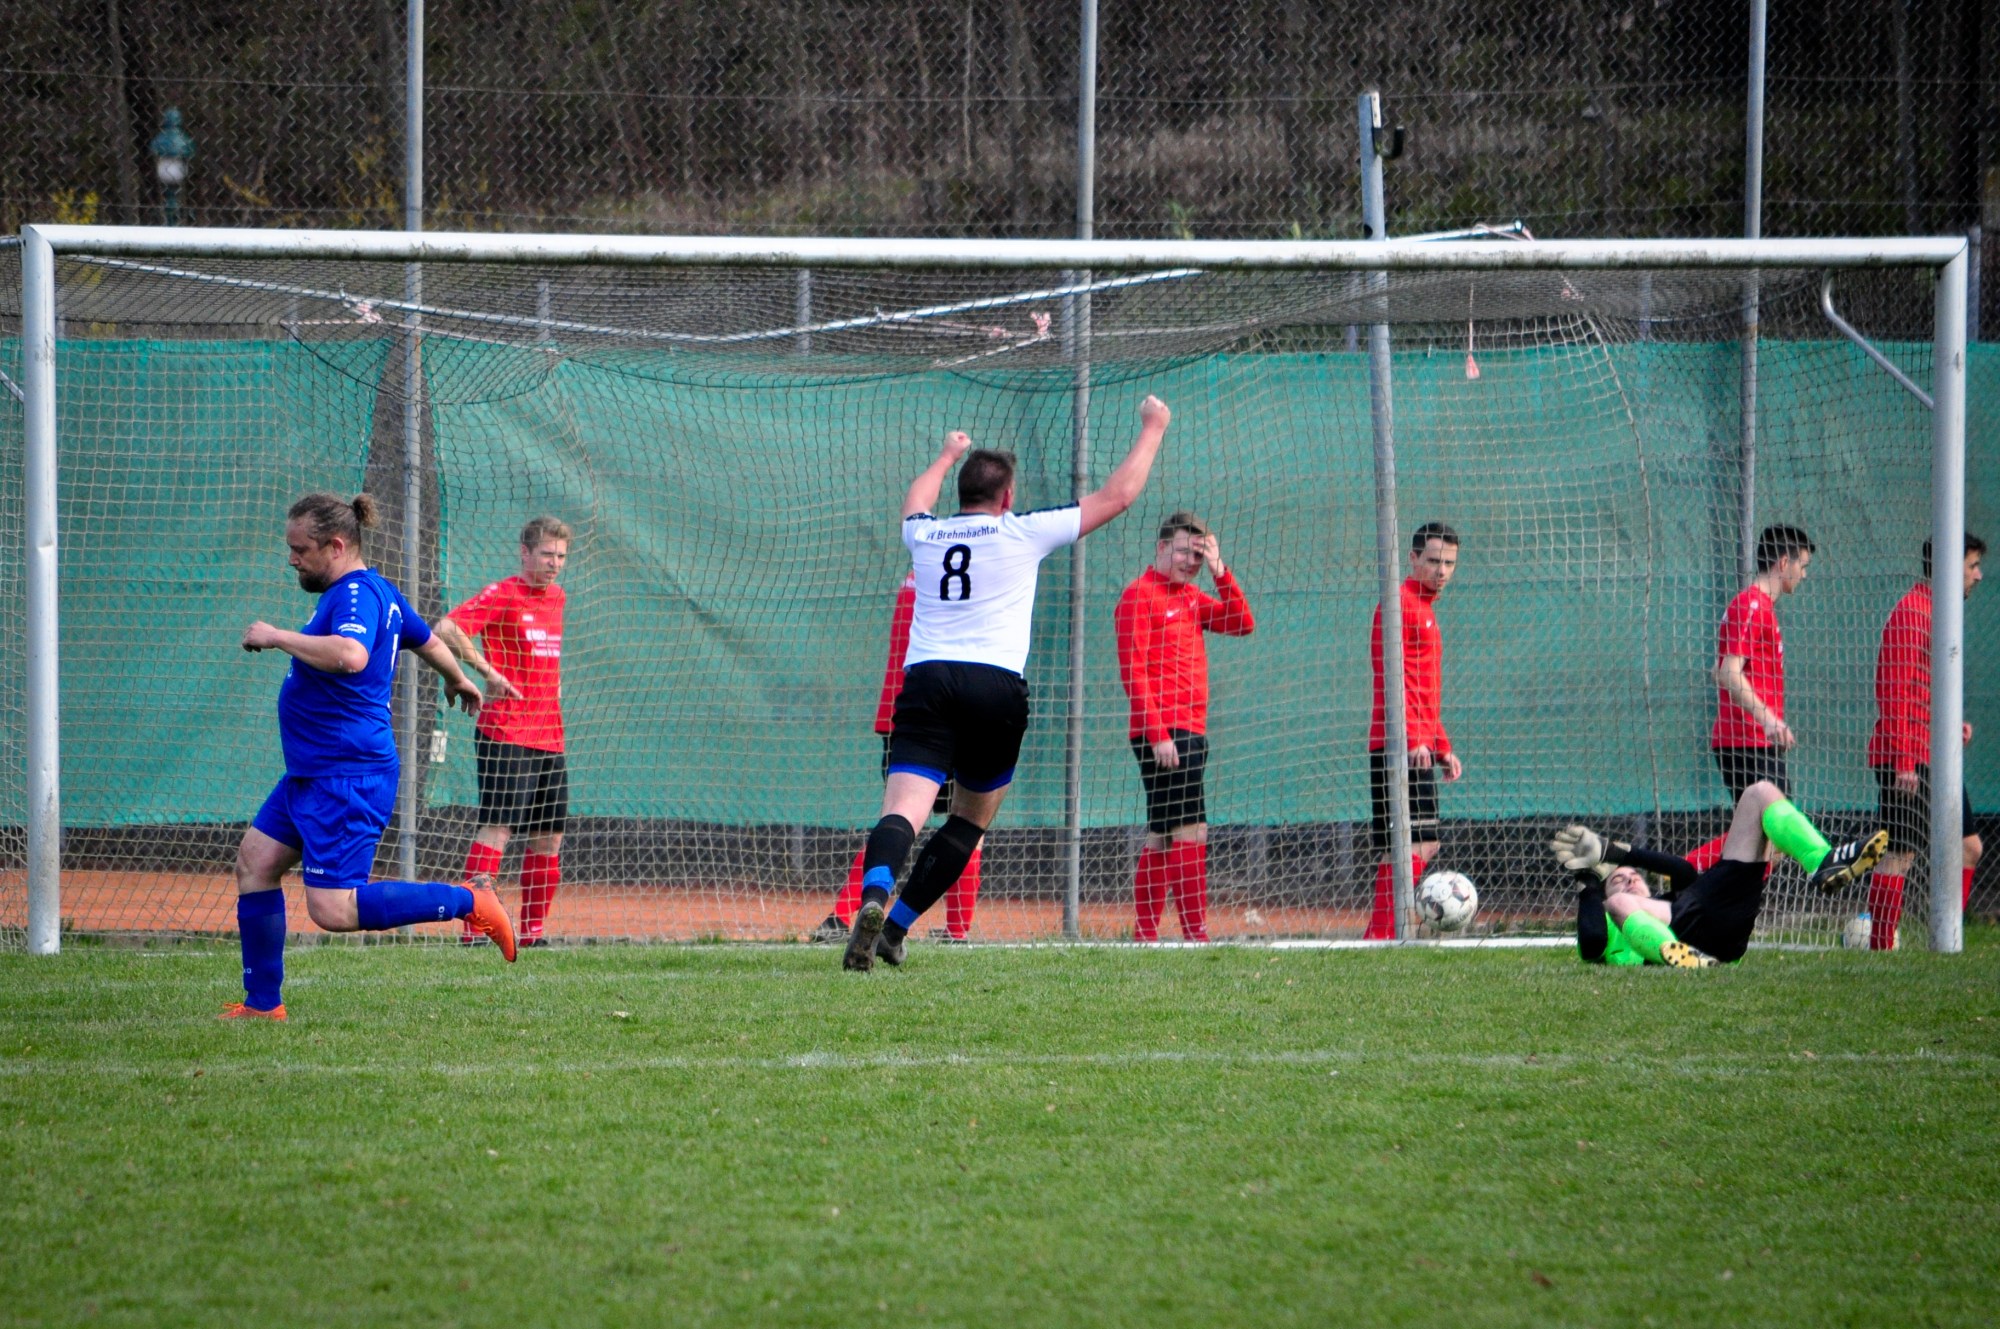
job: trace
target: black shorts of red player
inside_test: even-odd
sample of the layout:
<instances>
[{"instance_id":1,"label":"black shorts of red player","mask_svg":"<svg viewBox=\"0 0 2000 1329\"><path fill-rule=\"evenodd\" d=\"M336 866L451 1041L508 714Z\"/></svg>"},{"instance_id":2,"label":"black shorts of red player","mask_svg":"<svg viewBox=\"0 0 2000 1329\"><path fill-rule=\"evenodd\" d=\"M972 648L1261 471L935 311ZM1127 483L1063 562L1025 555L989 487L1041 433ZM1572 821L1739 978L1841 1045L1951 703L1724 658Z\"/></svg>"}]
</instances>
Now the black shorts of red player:
<instances>
[{"instance_id":1,"label":"black shorts of red player","mask_svg":"<svg viewBox=\"0 0 2000 1329\"><path fill-rule=\"evenodd\" d=\"M1437 767L1409 769L1408 780L1411 842L1415 844L1437 841L1440 824ZM1378 854L1388 854L1393 848L1392 802L1385 752L1372 749L1369 753L1370 769L1372 843Z\"/></svg>"},{"instance_id":2,"label":"black shorts of red player","mask_svg":"<svg viewBox=\"0 0 2000 1329\"><path fill-rule=\"evenodd\" d=\"M1782 751L1773 747L1716 747L1711 749L1711 755L1730 794L1732 805L1740 801L1747 787L1760 781L1768 781L1784 791L1789 789L1787 763Z\"/></svg>"},{"instance_id":3,"label":"black shorts of red player","mask_svg":"<svg viewBox=\"0 0 2000 1329\"><path fill-rule=\"evenodd\" d=\"M506 826L523 835L563 834L567 818L569 791L564 754L503 743L475 733L475 753L479 799L479 824L483 826Z\"/></svg>"},{"instance_id":4,"label":"black shorts of red player","mask_svg":"<svg viewBox=\"0 0 2000 1329\"><path fill-rule=\"evenodd\" d=\"M1930 771L1927 764L1915 767L1918 778L1918 789L1912 792L1897 788L1893 768L1886 766L1873 767L1878 786L1879 825L1889 832L1889 853L1913 853L1926 849L1930 840ZM1961 835L1972 834L1972 812L1966 791L1961 784Z\"/></svg>"},{"instance_id":5,"label":"black shorts of red player","mask_svg":"<svg viewBox=\"0 0 2000 1329\"><path fill-rule=\"evenodd\" d=\"M1722 962L1739 960L1745 953L1763 902L1767 868L1763 862L1753 863L1722 859L1669 899L1670 926L1677 939Z\"/></svg>"},{"instance_id":6,"label":"black shorts of red player","mask_svg":"<svg viewBox=\"0 0 2000 1329\"><path fill-rule=\"evenodd\" d=\"M932 815L943 815L949 812L951 797L955 788L955 782L948 780L941 784L933 805ZM880 735L882 750L880 767L882 778L886 782L890 769L890 760L891 734Z\"/></svg>"},{"instance_id":7,"label":"black shorts of red player","mask_svg":"<svg viewBox=\"0 0 2000 1329\"><path fill-rule=\"evenodd\" d=\"M1180 762L1172 769L1159 765L1150 742L1139 736L1129 740L1139 766L1146 799L1148 832L1164 836L1179 828L1206 822L1204 779L1209 744L1205 736L1178 729L1169 731Z\"/></svg>"},{"instance_id":8,"label":"black shorts of red player","mask_svg":"<svg viewBox=\"0 0 2000 1329\"><path fill-rule=\"evenodd\" d=\"M895 706L887 770L918 774L942 784L953 779L969 792L984 793L1003 788L1012 781L1029 715L1026 681L1020 675L996 666L956 661L926 661L908 668Z\"/></svg>"}]
</instances>

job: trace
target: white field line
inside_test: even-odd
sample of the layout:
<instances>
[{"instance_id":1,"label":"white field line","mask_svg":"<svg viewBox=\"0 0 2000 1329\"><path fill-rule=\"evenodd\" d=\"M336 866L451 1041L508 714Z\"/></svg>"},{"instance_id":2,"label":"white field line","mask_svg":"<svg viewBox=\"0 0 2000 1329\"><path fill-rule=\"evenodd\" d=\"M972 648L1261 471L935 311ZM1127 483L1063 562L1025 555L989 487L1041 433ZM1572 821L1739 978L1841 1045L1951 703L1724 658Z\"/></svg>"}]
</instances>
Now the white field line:
<instances>
[{"instance_id":1,"label":"white field line","mask_svg":"<svg viewBox=\"0 0 2000 1329\"><path fill-rule=\"evenodd\" d=\"M842 1072L884 1070L977 1070L1023 1068L1141 1069L1158 1066L1233 1067L1328 1067L1336 1077L1342 1069L1449 1068L1540 1073L1614 1065L1683 1074L1739 1074L1799 1067L1932 1067L1990 1072L2000 1065L2000 1056L1982 1053L1882 1052L1658 1055L1529 1053L1451 1054L1391 1050L1325 1049L1257 1051L1139 1049L1088 1053L850 1053L811 1051L776 1057L666 1055L657 1057L541 1061L515 1058L491 1063L302 1062L293 1060L192 1061L184 1066L60 1062L42 1059L14 1059L0 1064L0 1078L59 1075L107 1078L188 1078L197 1070L205 1077L230 1074L303 1076L436 1075L459 1078L670 1072Z\"/></svg>"}]
</instances>

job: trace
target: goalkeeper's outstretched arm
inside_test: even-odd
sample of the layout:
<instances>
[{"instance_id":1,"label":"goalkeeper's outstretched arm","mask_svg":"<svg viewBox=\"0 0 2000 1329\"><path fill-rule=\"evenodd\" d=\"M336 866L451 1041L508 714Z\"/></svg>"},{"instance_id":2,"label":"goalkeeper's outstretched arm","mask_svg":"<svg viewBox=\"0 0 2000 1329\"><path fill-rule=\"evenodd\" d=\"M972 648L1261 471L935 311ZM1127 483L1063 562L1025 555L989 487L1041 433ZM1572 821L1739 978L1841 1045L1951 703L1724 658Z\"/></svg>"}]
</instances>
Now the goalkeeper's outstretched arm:
<instances>
[{"instance_id":1,"label":"goalkeeper's outstretched arm","mask_svg":"<svg viewBox=\"0 0 2000 1329\"><path fill-rule=\"evenodd\" d=\"M1563 867L1579 876L1609 877L1611 867L1627 865L1667 877L1673 890L1685 889L1699 875L1692 864L1679 856L1605 839L1589 828L1581 825L1569 825L1556 833L1548 846Z\"/></svg>"}]
</instances>

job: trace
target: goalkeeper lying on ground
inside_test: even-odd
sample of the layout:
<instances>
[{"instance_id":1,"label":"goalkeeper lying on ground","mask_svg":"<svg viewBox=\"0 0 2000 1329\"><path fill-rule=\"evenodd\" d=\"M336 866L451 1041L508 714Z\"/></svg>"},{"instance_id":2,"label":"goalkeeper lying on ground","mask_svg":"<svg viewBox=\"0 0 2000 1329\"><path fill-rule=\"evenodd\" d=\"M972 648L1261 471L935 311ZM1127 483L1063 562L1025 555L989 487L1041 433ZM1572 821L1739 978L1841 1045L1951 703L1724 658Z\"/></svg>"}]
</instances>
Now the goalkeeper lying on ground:
<instances>
[{"instance_id":1,"label":"goalkeeper lying on ground","mask_svg":"<svg viewBox=\"0 0 2000 1329\"><path fill-rule=\"evenodd\" d=\"M1769 849L1774 846L1805 868L1818 891L1833 893L1862 883L1887 848L1888 835L1878 830L1857 841L1833 847L1775 784L1761 780L1748 786L1738 800L1719 862L1702 873L1678 856L1604 839L1587 827L1572 824L1556 834L1549 847L1564 868L1576 874L1580 883L1577 930L1580 955L1585 962L1618 965L1658 964L1697 969L1743 956L1763 902ZM1647 871L1665 876L1671 884L1665 895L1655 896L1645 877Z\"/></svg>"}]
</instances>

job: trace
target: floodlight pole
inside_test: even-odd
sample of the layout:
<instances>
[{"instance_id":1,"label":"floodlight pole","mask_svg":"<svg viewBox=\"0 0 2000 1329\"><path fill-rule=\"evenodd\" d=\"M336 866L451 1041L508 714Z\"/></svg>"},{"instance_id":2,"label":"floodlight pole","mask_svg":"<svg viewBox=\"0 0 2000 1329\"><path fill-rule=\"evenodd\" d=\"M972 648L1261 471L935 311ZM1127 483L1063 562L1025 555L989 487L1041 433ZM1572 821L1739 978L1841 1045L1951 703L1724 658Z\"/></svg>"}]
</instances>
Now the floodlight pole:
<instances>
[{"instance_id":1,"label":"floodlight pole","mask_svg":"<svg viewBox=\"0 0 2000 1329\"><path fill-rule=\"evenodd\" d=\"M21 312L24 442L26 688L28 950L34 954L56 954L60 945L60 866L61 840L57 497L58 470L55 395L56 316L54 250L49 241L31 226L23 232Z\"/></svg>"},{"instance_id":2,"label":"floodlight pole","mask_svg":"<svg viewBox=\"0 0 2000 1329\"><path fill-rule=\"evenodd\" d=\"M1397 513L1390 327L1379 321L1369 328L1370 409L1373 428L1379 606L1385 739L1383 757L1392 811L1391 863L1397 939L1413 938L1415 897L1409 803L1408 745L1400 584L1400 539ZM1360 94L1358 116L1365 239L1378 243L1387 241L1383 159L1377 136L1383 125L1378 91ZM1388 275L1384 270L1365 275L1369 290L1380 293L1376 310L1386 315Z\"/></svg>"},{"instance_id":3,"label":"floodlight pole","mask_svg":"<svg viewBox=\"0 0 2000 1329\"><path fill-rule=\"evenodd\" d=\"M1963 252L1939 270L1935 292L1933 396L1933 467L1930 788L1931 949L1954 954L1963 950L1962 843L1962 801L1953 795L1963 787L1962 713L1963 699L1963 652L1966 323L1969 256Z\"/></svg>"},{"instance_id":4,"label":"floodlight pole","mask_svg":"<svg viewBox=\"0 0 2000 1329\"><path fill-rule=\"evenodd\" d=\"M1755 552L1757 530L1755 500L1759 376L1760 284L1754 271L1744 281L1740 351L1740 460L1739 584L1747 584L1756 573ZM1752 0L1746 119L1746 148L1745 239L1761 239L1761 224L1767 16L1768 0Z\"/></svg>"},{"instance_id":5,"label":"floodlight pole","mask_svg":"<svg viewBox=\"0 0 2000 1329\"><path fill-rule=\"evenodd\" d=\"M1083 833L1083 777L1086 706L1087 555L1081 539L1070 546L1068 704L1065 731L1064 809L1065 815L1065 891L1063 905L1063 936L1079 939ZM1064 343L1073 361L1072 494L1078 501L1090 490L1091 296L1086 292L1064 298ZM1096 0L1082 0L1079 70L1078 124L1077 239L1088 242L1094 236L1094 184L1098 25ZM1090 272L1075 273L1078 284L1089 284Z\"/></svg>"},{"instance_id":6,"label":"floodlight pole","mask_svg":"<svg viewBox=\"0 0 2000 1329\"><path fill-rule=\"evenodd\" d=\"M422 303L423 281L421 263L405 265L405 298L413 308L405 314L402 338L402 546L401 591L412 605L421 604L423 492L422 454L420 316L413 307ZM420 746L419 677L414 663L406 663L396 679L402 759L398 795L398 863L403 880L417 879L418 806L422 766L429 756L427 744ZM424 0L408 0L407 31L404 230L417 233L423 229L423 110Z\"/></svg>"}]
</instances>

